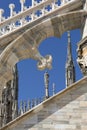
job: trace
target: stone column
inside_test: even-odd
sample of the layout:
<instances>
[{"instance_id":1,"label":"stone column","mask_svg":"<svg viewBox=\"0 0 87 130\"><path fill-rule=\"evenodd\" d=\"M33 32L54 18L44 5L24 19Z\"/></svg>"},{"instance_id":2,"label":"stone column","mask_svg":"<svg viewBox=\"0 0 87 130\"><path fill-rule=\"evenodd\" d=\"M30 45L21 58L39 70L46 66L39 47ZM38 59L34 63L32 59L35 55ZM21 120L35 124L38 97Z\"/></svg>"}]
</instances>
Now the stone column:
<instances>
[{"instance_id":1,"label":"stone column","mask_svg":"<svg viewBox=\"0 0 87 130\"><path fill-rule=\"evenodd\" d=\"M82 37L81 41L78 43L78 47L77 51L78 55L77 61L79 65L84 76L87 76L87 16L83 18L82 21L82 28L81 26ZM83 9L86 10L87 10L87 0L84 0L83 3Z\"/></svg>"},{"instance_id":2,"label":"stone column","mask_svg":"<svg viewBox=\"0 0 87 130\"><path fill-rule=\"evenodd\" d=\"M45 88L45 99L49 98L49 75L47 71L44 75Z\"/></svg>"}]
</instances>

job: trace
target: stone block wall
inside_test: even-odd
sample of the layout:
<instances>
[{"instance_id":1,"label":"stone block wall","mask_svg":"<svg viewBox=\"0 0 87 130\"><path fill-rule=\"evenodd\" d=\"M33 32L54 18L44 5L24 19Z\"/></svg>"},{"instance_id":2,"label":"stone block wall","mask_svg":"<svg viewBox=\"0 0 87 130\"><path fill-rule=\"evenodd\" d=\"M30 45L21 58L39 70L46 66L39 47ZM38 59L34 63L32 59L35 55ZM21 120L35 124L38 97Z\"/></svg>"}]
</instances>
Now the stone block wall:
<instances>
[{"instance_id":1,"label":"stone block wall","mask_svg":"<svg viewBox=\"0 0 87 130\"><path fill-rule=\"evenodd\" d=\"M26 113L22 116L13 121L3 128L0 130L87 130L87 78L86 78L66 89L53 97L50 98L46 101L42 103L41 104L30 111Z\"/></svg>"}]
</instances>

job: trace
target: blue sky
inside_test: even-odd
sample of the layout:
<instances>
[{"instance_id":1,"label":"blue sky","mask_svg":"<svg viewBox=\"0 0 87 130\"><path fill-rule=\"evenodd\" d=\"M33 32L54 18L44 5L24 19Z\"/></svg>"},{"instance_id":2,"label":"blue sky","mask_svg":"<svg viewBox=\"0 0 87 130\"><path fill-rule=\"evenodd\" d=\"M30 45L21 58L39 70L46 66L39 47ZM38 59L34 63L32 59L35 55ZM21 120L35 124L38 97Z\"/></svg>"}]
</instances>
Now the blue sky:
<instances>
[{"instance_id":1,"label":"blue sky","mask_svg":"<svg viewBox=\"0 0 87 130\"><path fill-rule=\"evenodd\" d=\"M48 70L49 76L50 74L49 81L49 91L51 96L52 94L52 84L55 83L56 89L56 93L61 90L65 88L65 66L67 54L67 33L64 33L61 37L61 38L52 37L44 40L45 41L42 41L39 47L39 49L40 53L44 56L48 54L51 54L53 58L52 69L50 70ZM45 92L44 85L44 74L46 70L42 71L39 71L37 68L37 61L36 61L32 59L26 59L22 61L21 60L18 64L19 80L19 100L26 100L39 97L43 97L44 95L44 90ZM77 47L77 43L80 41L81 37L80 30L74 30L72 31L71 32L71 38L72 46L73 58L76 69L76 80L79 80L82 76L81 72L76 60L77 56L77 52L76 51ZM20 9L20 5L19 0L0 0L0 8L3 8L5 11L4 15L7 17L9 16L9 9L8 7L9 3L15 3L15 10L18 12ZM27 6L31 5L31 4L30 0L26 0L26 4Z\"/></svg>"}]
</instances>

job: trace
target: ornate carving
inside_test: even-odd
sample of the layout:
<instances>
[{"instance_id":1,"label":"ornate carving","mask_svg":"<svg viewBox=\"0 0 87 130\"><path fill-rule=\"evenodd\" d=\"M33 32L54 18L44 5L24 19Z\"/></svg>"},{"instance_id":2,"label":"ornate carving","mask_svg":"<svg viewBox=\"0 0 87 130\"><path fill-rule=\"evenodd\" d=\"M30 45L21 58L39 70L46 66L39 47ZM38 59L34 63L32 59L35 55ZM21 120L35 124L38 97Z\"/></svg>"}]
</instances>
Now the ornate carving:
<instances>
[{"instance_id":1,"label":"ornate carving","mask_svg":"<svg viewBox=\"0 0 87 130\"><path fill-rule=\"evenodd\" d=\"M14 76L13 80L8 81L6 85L6 87L4 87L2 94L2 104L3 106L1 110L1 119L2 123L1 121L1 126L3 126L7 123L14 119L18 116L18 76L17 71L17 67L16 65L13 69L13 76Z\"/></svg>"},{"instance_id":2,"label":"ornate carving","mask_svg":"<svg viewBox=\"0 0 87 130\"><path fill-rule=\"evenodd\" d=\"M37 66L39 70L43 70L47 68L50 69L52 68L52 64L51 66L52 62L52 56L50 55L48 55L44 57L40 57L40 59L37 65Z\"/></svg>"},{"instance_id":3,"label":"ornate carving","mask_svg":"<svg viewBox=\"0 0 87 130\"><path fill-rule=\"evenodd\" d=\"M87 37L86 37L79 42L77 51L78 55L77 61L79 65L84 76L87 76Z\"/></svg>"},{"instance_id":4,"label":"ornate carving","mask_svg":"<svg viewBox=\"0 0 87 130\"><path fill-rule=\"evenodd\" d=\"M46 14L53 12L58 8L60 7L58 6L61 6L74 0L60 0L60 2L59 2L55 0L52 1L48 0L42 0L38 2L38 0L32 0L32 5L31 7L33 8L26 8L28 7L24 6L25 2L25 0L20 0L21 7L21 11L17 11L20 13L16 13L14 10L15 6L14 4L9 4L10 12L10 17L7 18L9 19L4 18L3 16L4 10L2 9L0 9L0 22L4 21L3 22L3 23L0 27L0 36L7 34L15 30L15 29L19 29L19 27L26 26L24 25L32 22L33 22L33 21L38 19L42 17L42 16L46 16ZM49 5L53 6L49 9ZM36 12L40 11L40 12L39 16L38 13ZM13 29L12 27L13 24ZM7 23L6 21L7 19Z\"/></svg>"}]
</instances>

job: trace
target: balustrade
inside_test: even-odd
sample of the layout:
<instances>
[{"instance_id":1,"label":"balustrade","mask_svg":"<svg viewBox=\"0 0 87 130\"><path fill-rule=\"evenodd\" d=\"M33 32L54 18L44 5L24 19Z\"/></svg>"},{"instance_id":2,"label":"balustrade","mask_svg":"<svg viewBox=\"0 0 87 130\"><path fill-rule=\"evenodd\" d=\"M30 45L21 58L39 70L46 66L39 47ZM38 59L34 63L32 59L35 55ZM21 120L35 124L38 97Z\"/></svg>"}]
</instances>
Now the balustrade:
<instances>
[{"instance_id":1,"label":"balustrade","mask_svg":"<svg viewBox=\"0 0 87 130\"><path fill-rule=\"evenodd\" d=\"M0 9L0 37L2 37L2 36L11 32L19 28L20 27L22 27L27 24L33 22L33 21L38 19L42 17L50 12L50 13L56 9L60 7L58 6L62 6L70 1L74 1L72 0L32 0L32 6L28 8L23 4L25 4L25 0L20 0L21 7L21 11L18 13L17 14L14 10L15 6L14 4L10 4L9 6L10 10L10 18L9 16L6 20L3 16L4 10L2 9Z\"/></svg>"},{"instance_id":2,"label":"balustrade","mask_svg":"<svg viewBox=\"0 0 87 130\"><path fill-rule=\"evenodd\" d=\"M37 99L28 100L28 102L26 101L21 101L20 104L19 108L20 106L19 111L19 115L24 115L22 114L28 111L34 107L38 105L42 102L44 101L44 97L43 99L39 98L35 98Z\"/></svg>"},{"instance_id":3,"label":"balustrade","mask_svg":"<svg viewBox=\"0 0 87 130\"><path fill-rule=\"evenodd\" d=\"M18 116L23 115L23 113L27 112L28 111L34 107L38 105L47 99L44 97L42 98L37 98L26 101L21 101L19 107L19 112ZM55 86L56 88L55 83L53 83L52 88L52 96L54 96L56 92L55 88Z\"/></svg>"},{"instance_id":4,"label":"balustrade","mask_svg":"<svg viewBox=\"0 0 87 130\"><path fill-rule=\"evenodd\" d=\"M16 116L21 116L22 115L26 112L32 109L44 101L46 100L48 100L44 97L40 98L37 98L26 101L20 101L18 112L18 115ZM3 103L3 101L0 101L0 108L2 112L6 111L5 110L6 105L8 105L8 104L4 104L8 102ZM56 95L55 94L55 85L53 82L52 89L52 96ZM0 117L1 119L1 116L4 120L5 116L4 117L3 113L0 113L1 114ZM8 106L7 107L10 109L11 106L8 107ZM6 99L6 101L7 101L7 100Z\"/></svg>"}]
</instances>

